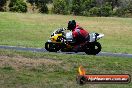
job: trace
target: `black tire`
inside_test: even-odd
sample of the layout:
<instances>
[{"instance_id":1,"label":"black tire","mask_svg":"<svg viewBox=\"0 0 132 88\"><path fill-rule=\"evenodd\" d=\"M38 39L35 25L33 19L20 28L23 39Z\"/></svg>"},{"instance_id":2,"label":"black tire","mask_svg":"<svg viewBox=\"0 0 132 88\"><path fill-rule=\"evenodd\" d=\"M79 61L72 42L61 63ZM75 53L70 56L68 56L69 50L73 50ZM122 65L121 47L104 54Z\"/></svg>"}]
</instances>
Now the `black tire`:
<instances>
[{"instance_id":1,"label":"black tire","mask_svg":"<svg viewBox=\"0 0 132 88\"><path fill-rule=\"evenodd\" d=\"M48 52L49 50L49 42L46 42L45 44L45 48Z\"/></svg>"},{"instance_id":2,"label":"black tire","mask_svg":"<svg viewBox=\"0 0 132 88\"><path fill-rule=\"evenodd\" d=\"M57 46L57 44L50 42L46 42L45 45L45 49L50 52L55 52L59 51L60 48Z\"/></svg>"},{"instance_id":3,"label":"black tire","mask_svg":"<svg viewBox=\"0 0 132 88\"><path fill-rule=\"evenodd\" d=\"M101 50L102 48L100 43L98 42L93 42L95 43L90 43L87 45L86 46L85 53L89 55L94 55L98 54Z\"/></svg>"}]
</instances>

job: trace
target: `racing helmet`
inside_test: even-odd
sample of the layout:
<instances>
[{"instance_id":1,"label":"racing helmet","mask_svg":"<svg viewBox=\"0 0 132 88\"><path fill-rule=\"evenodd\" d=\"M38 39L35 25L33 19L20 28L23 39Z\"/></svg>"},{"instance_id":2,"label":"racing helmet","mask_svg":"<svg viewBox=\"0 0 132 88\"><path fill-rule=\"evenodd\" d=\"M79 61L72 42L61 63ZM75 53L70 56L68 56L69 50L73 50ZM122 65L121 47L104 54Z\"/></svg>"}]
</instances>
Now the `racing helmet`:
<instances>
[{"instance_id":1,"label":"racing helmet","mask_svg":"<svg viewBox=\"0 0 132 88\"><path fill-rule=\"evenodd\" d=\"M76 26L76 24L75 20L71 20L73 21L69 21L68 24L68 30L74 30Z\"/></svg>"}]
</instances>

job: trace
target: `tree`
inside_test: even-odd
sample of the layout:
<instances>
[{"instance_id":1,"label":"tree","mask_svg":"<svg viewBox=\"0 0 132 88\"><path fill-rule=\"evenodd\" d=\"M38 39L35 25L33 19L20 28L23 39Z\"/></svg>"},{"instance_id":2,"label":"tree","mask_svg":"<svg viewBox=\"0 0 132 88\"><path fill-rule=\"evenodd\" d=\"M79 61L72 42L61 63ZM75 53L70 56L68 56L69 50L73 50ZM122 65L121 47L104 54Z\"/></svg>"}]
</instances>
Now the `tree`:
<instances>
[{"instance_id":1,"label":"tree","mask_svg":"<svg viewBox=\"0 0 132 88\"><path fill-rule=\"evenodd\" d=\"M95 0L82 0L82 8L81 6L82 10L84 16L86 12L87 17L90 13L90 11L89 10L94 7L98 8L96 7L96 3L97 4Z\"/></svg>"},{"instance_id":2,"label":"tree","mask_svg":"<svg viewBox=\"0 0 132 88\"><path fill-rule=\"evenodd\" d=\"M81 3L82 5L81 0L72 0L72 4L71 11L74 15L81 15L82 10L81 5Z\"/></svg>"},{"instance_id":3,"label":"tree","mask_svg":"<svg viewBox=\"0 0 132 88\"><path fill-rule=\"evenodd\" d=\"M10 11L15 12L27 12L27 7L26 3L22 0L10 0L10 4L9 5Z\"/></svg>"},{"instance_id":4,"label":"tree","mask_svg":"<svg viewBox=\"0 0 132 88\"><path fill-rule=\"evenodd\" d=\"M47 0L35 0L38 2L35 3L37 7L38 7L40 12L43 13L48 13L48 8L46 4L47 2Z\"/></svg>"},{"instance_id":5,"label":"tree","mask_svg":"<svg viewBox=\"0 0 132 88\"><path fill-rule=\"evenodd\" d=\"M35 0L27 0L27 2L31 4L32 8L33 13L35 9Z\"/></svg>"},{"instance_id":6,"label":"tree","mask_svg":"<svg viewBox=\"0 0 132 88\"><path fill-rule=\"evenodd\" d=\"M118 2L119 4L117 9L115 13L115 15L122 17L123 17L126 16L124 17L128 16L129 13L131 13L131 9L132 3L131 4L132 0L119 0Z\"/></svg>"},{"instance_id":7,"label":"tree","mask_svg":"<svg viewBox=\"0 0 132 88\"><path fill-rule=\"evenodd\" d=\"M100 8L96 7L94 7L90 9L89 12L91 16L99 16L100 14Z\"/></svg>"},{"instance_id":8,"label":"tree","mask_svg":"<svg viewBox=\"0 0 132 88\"><path fill-rule=\"evenodd\" d=\"M39 11L42 13L48 13L48 8L45 2L40 2L38 6L39 7Z\"/></svg>"},{"instance_id":9,"label":"tree","mask_svg":"<svg viewBox=\"0 0 132 88\"><path fill-rule=\"evenodd\" d=\"M110 16L119 14L118 15L118 16L122 14L132 13L132 3L129 2L132 2L132 0L54 0L56 4L55 6L54 4L54 12L56 13L63 14L69 11L71 13L75 15L93 16ZM67 3L66 1L70 2L72 4Z\"/></svg>"},{"instance_id":10,"label":"tree","mask_svg":"<svg viewBox=\"0 0 132 88\"><path fill-rule=\"evenodd\" d=\"M130 14L131 13L132 15L132 0L131 0L127 7Z\"/></svg>"},{"instance_id":11,"label":"tree","mask_svg":"<svg viewBox=\"0 0 132 88\"><path fill-rule=\"evenodd\" d=\"M53 3L53 0L45 0L47 4L48 3Z\"/></svg>"},{"instance_id":12,"label":"tree","mask_svg":"<svg viewBox=\"0 0 132 88\"><path fill-rule=\"evenodd\" d=\"M48 8L46 4L47 3L50 1L53 1L51 0L47 1L49 0L27 0L27 2L28 2L33 6L33 10L32 8L33 12L35 9L35 5L39 10L39 12L44 13L48 13Z\"/></svg>"},{"instance_id":13,"label":"tree","mask_svg":"<svg viewBox=\"0 0 132 88\"><path fill-rule=\"evenodd\" d=\"M119 0L105 0L105 3L107 3L107 2L111 5L112 9L112 11L115 7L119 6Z\"/></svg>"},{"instance_id":14,"label":"tree","mask_svg":"<svg viewBox=\"0 0 132 88\"><path fill-rule=\"evenodd\" d=\"M112 15L112 6L108 3L104 5L100 8L99 14L100 12L99 16L107 16L105 17Z\"/></svg>"},{"instance_id":15,"label":"tree","mask_svg":"<svg viewBox=\"0 0 132 88\"><path fill-rule=\"evenodd\" d=\"M53 0L53 12L57 14L68 14L69 8L68 10L69 4L67 4L67 0Z\"/></svg>"},{"instance_id":16,"label":"tree","mask_svg":"<svg viewBox=\"0 0 132 88\"><path fill-rule=\"evenodd\" d=\"M7 1L8 0L0 0L0 11L4 11L6 9L3 8L5 5Z\"/></svg>"}]
</instances>

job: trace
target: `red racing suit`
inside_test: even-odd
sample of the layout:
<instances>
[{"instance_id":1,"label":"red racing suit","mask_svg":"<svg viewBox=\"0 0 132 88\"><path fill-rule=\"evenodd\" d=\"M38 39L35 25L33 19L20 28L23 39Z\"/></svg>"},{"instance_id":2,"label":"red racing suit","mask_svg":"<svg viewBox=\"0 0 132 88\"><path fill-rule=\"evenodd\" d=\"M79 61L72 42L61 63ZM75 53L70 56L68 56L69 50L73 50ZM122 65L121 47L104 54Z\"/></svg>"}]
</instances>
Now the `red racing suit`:
<instances>
[{"instance_id":1,"label":"red racing suit","mask_svg":"<svg viewBox=\"0 0 132 88\"><path fill-rule=\"evenodd\" d=\"M72 34L75 41L76 46L77 45L82 43L86 41L86 40L89 36L89 33L81 27L80 28L78 24L74 30L72 30Z\"/></svg>"}]
</instances>

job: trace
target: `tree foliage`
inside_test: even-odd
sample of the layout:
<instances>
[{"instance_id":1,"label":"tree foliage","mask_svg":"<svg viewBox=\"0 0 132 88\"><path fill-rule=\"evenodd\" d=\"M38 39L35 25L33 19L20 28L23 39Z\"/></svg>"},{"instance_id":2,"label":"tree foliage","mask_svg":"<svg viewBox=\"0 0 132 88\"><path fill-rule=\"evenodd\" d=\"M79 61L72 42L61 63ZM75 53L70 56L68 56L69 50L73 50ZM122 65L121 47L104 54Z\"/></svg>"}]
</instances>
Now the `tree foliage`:
<instances>
[{"instance_id":1,"label":"tree foliage","mask_svg":"<svg viewBox=\"0 0 132 88\"><path fill-rule=\"evenodd\" d=\"M100 8L96 7L94 7L89 10L90 16L100 16Z\"/></svg>"},{"instance_id":2,"label":"tree foliage","mask_svg":"<svg viewBox=\"0 0 132 88\"><path fill-rule=\"evenodd\" d=\"M128 11L128 12L132 14L132 0L131 0L127 7Z\"/></svg>"},{"instance_id":3,"label":"tree foliage","mask_svg":"<svg viewBox=\"0 0 132 88\"><path fill-rule=\"evenodd\" d=\"M35 7L36 6L38 10L39 8L39 12L44 13L48 13L48 8L46 4L47 3L51 2L53 0L27 0L27 2L28 2L33 6ZM33 10L34 12L34 9Z\"/></svg>"},{"instance_id":4,"label":"tree foliage","mask_svg":"<svg viewBox=\"0 0 132 88\"><path fill-rule=\"evenodd\" d=\"M41 3L38 4L39 12L44 13L48 13L48 8L45 2Z\"/></svg>"},{"instance_id":5,"label":"tree foliage","mask_svg":"<svg viewBox=\"0 0 132 88\"><path fill-rule=\"evenodd\" d=\"M10 4L9 5L10 11L15 12L27 12L27 7L26 3L22 0L10 0Z\"/></svg>"},{"instance_id":6,"label":"tree foliage","mask_svg":"<svg viewBox=\"0 0 132 88\"><path fill-rule=\"evenodd\" d=\"M115 13L115 15L120 16L121 18L121 16L125 17L129 16L129 13L132 17L132 0L119 0L119 3L118 1L119 5Z\"/></svg>"},{"instance_id":7,"label":"tree foliage","mask_svg":"<svg viewBox=\"0 0 132 88\"><path fill-rule=\"evenodd\" d=\"M127 16L131 15L132 17L132 0L26 0L27 1L25 4L25 0L4 0L0 0L0 11L6 11L7 5L7 1L11 2L9 4L9 10L15 12L27 12L27 3L30 3L32 5L32 9L33 11L35 10L40 12L41 13L48 13L48 9L47 4L53 5L52 12L56 14L71 14L75 15L92 16Z\"/></svg>"},{"instance_id":8,"label":"tree foliage","mask_svg":"<svg viewBox=\"0 0 132 88\"><path fill-rule=\"evenodd\" d=\"M7 1L8 0L0 0L0 11L4 11L5 10L4 7Z\"/></svg>"},{"instance_id":9,"label":"tree foliage","mask_svg":"<svg viewBox=\"0 0 132 88\"><path fill-rule=\"evenodd\" d=\"M69 4L67 0L53 0L53 12L57 14L68 14L69 10L69 7L68 9L69 5Z\"/></svg>"},{"instance_id":10,"label":"tree foliage","mask_svg":"<svg viewBox=\"0 0 132 88\"><path fill-rule=\"evenodd\" d=\"M107 4L101 7L100 10L100 14L98 15L103 16L107 16L105 17L110 16L112 15L112 7L108 2Z\"/></svg>"},{"instance_id":11,"label":"tree foliage","mask_svg":"<svg viewBox=\"0 0 132 88\"><path fill-rule=\"evenodd\" d=\"M72 4L71 11L74 15L81 15L82 8L81 5L81 3L82 5L81 0L72 0Z\"/></svg>"},{"instance_id":12,"label":"tree foliage","mask_svg":"<svg viewBox=\"0 0 132 88\"><path fill-rule=\"evenodd\" d=\"M119 16L124 16L125 14L130 13L132 14L132 0L54 0L55 3L53 3L54 7L54 13L64 14L66 12L73 13L71 14L77 15L92 16L110 16L114 15L118 16L121 15ZM66 1L70 2L71 3L70 5L65 3L67 2ZM65 8L68 7L68 9Z\"/></svg>"}]
</instances>

